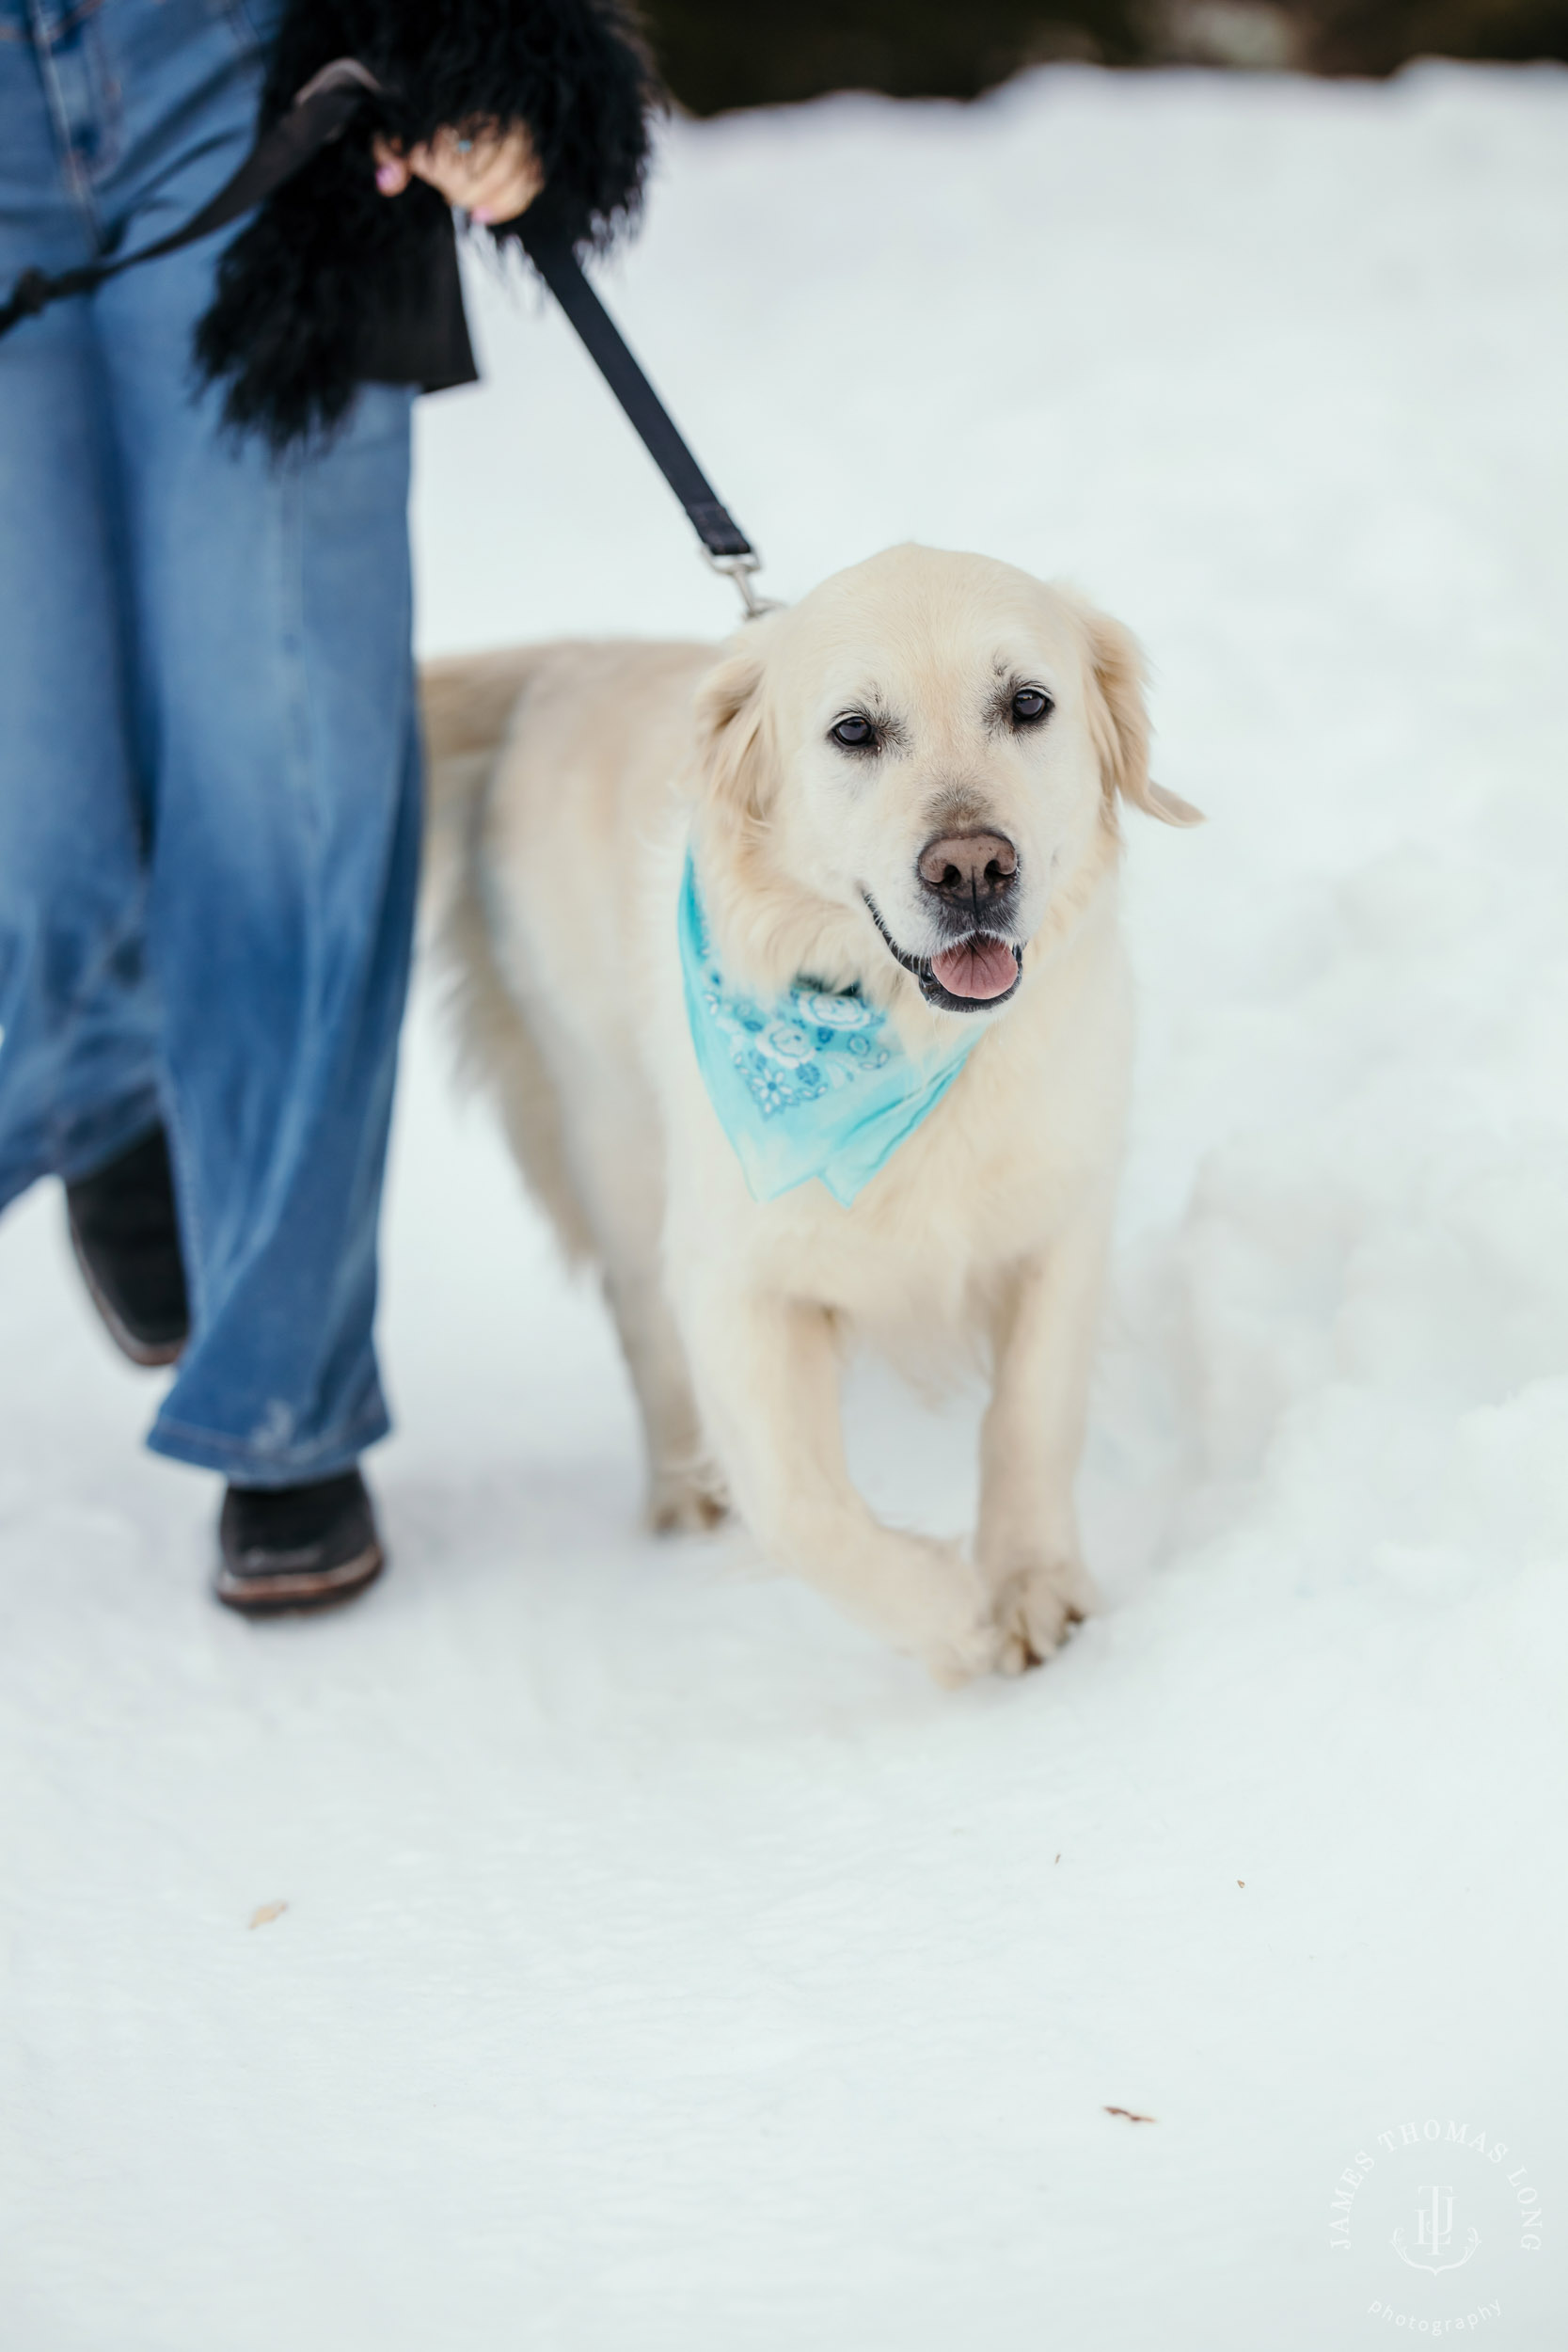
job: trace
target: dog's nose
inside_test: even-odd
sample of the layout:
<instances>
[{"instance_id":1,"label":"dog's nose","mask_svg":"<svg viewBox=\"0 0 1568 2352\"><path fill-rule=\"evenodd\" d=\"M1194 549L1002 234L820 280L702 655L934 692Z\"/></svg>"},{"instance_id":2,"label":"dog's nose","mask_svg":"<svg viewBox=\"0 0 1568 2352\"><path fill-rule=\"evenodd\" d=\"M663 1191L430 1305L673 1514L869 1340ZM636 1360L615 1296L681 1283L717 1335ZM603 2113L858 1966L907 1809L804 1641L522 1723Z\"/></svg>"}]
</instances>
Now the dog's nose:
<instances>
[{"instance_id":1,"label":"dog's nose","mask_svg":"<svg viewBox=\"0 0 1568 2352\"><path fill-rule=\"evenodd\" d=\"M918 859L918 872L926 888L942 900L985 910L1004 898L1016 880L1019 860L1013 843L996 832L986 831L938 838L927 845Z\"/></svg>"}]
</instances>

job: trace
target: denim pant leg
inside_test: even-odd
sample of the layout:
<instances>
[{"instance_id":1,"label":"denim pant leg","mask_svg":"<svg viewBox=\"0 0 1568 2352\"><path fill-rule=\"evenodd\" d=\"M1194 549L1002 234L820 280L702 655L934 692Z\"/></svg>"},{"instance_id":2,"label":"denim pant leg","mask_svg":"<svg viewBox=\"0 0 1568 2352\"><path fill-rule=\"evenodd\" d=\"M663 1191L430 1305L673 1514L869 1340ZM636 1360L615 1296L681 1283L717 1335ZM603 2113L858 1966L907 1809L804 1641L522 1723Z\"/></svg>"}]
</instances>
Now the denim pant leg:
<instances>
[{"instance_id":1,"label":"denim pant leg","mask_svg":"<svg viewBox=\"0 0 1568 2352\"><path fill-rule=\"evenodd\" d=\"M118 496L124 600L132 616L135 723L148 812L146 945L158 1006L160 1059L193 1295L193 1335L150 1440L158 1450L259 1486L327 1476L387 1429L372 1340L379 1202L417 882L419 802L406 518L410 397L374 387L331 448L278 461L221 431L216 397L192 388L191 326L210 296L213 252L204 246L112 280L90 303ZM119 115L95 200L135 246L204 200L244 150L255 104L254 60L237 50L234 13L201 0L119 0L89 20Z\"/></svg>"},{"instance_id":2,"label":"denim pant leg","mask_svg":"<svg viewBox=\"0 0 1568 2352\"><path fill-rule=\"evenodd\" d=\"M220 432L213 394L192 405L185 367L189 323L209 284L200 261L184 256L106 287L96 300L126 489L127 532L153 759L149 949L163 1010L163 1059L193 1289L194 1334L150 1438L154 1448L259 1486L331 1474L388 1428L372 1348L377 1220L418 877L419 788L407 526L409 396L370 387L345 433L325 452L277 460Z\"/></svg>"},{"instance_id":3,"label":"denim pant leg","mask_svg":"<svg viewBox=\"0 0 1568 2352\"><path fill-rule=\"evenodd\" d=\"M145 809L141 802L114 475L98 346L87 306L73 302L20 327L0 346L0 1208L43 1174L84 1175L146 1131L158 1119L157 1010L142 953ZM0 17L0 288L28 262L59 269L90 258L88 230L62 183L40 68L15 12Z\"/></svg>"}]
</instances>

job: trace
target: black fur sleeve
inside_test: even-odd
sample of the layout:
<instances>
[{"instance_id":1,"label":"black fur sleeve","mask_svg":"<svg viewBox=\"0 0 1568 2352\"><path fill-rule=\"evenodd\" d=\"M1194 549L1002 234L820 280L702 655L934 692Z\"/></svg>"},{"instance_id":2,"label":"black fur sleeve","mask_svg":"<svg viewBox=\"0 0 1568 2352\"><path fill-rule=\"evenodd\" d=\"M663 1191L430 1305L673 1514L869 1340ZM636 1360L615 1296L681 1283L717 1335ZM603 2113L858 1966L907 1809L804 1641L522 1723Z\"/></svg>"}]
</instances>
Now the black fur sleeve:
<instances>
[{"instance_id":1,"label":"black fur sleeve","mask_svg":"<svg viewBox=\"0 0 1568 2352\"><path fill-rule=\"evenodd\" d=\"M382 199L374 185L372 142L377 131L410 146L448 125L527 122L546 174L546 201L578 244L606 244L638 211L648 150L647 118L655 96L650 68L619 0L291 0L278 31L262 102L262 121L274 120L315 72L336 57L357 56L385 87L386 99L363 109L348 132L275 195L222 257L214 301L197 329L197 359L206 376L229 379L226 412L232 424L260 430L277 446L340 422L364 376L385 315L418 309L432 268L451 264L445 207L436 192L417 182L399 199Z\"/></svg>"}]
</instances>

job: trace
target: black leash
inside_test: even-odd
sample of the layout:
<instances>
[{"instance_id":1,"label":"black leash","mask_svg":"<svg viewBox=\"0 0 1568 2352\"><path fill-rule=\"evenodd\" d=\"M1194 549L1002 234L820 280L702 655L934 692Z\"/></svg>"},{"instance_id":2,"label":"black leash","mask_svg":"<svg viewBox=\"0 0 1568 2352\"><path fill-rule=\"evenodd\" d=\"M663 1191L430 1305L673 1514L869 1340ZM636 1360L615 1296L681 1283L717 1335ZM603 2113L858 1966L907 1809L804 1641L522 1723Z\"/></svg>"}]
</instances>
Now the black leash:
<instances>
[{"instance_id":1,"label":"black leash","mask_svg":"<svg viewBox=\"0 0 1568 2352\"><path fill-rule=\"evenodd\" d=\"M716 494L578 263L570 240L542 208L524 216L520 240L690 520L709 563L734 579L749 619L774 608L752 585L761 559ZM299 92L287 114L260 136L233 176L192 220L165 238L130 255L49 276L34 267L23 272L0 310L0 336L60 300L87 294L127 269L171 254L239 220L341 135L363 101L381 87L357 60L344 58L330 64Z\"/></svg>"},{"instance_id":2,"label":"black leash","mask_svg":"<svg viewBox=\"0 0 1568 2352\"><path fill-rule=\"evenodd\" d=\"M712 565L733 576L750 619L774 607L755 594L751 578L761 566L754 548L722 504L579 264L568 237L536 207L521 216L520 241L688 516Z\"/></svg>"}]
</instances>

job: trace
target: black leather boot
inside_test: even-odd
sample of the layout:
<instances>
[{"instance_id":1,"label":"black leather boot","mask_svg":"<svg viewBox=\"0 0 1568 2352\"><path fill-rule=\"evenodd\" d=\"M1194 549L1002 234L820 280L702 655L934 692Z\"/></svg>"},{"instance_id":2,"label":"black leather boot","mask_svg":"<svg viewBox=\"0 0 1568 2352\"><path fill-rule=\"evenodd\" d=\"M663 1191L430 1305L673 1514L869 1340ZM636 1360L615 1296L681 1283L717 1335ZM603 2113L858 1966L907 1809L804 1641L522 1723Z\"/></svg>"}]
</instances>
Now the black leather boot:
<instances>
[{"instance_id":1,"label":"black leather boot","mask_svg":"<svg viewBox=\"0 0 1568 2352\"><path fill-rule=\"evenodd\" d=\"M160 1126L98 1171L65 1186L72 1248L93 1303L115 1343L131 1360L144 1367L165 1366L178 1359L189 1333L189 1311L166 1139Z\"/></svg>"},{"instance_id":2,"label":"black leather boot","mask_svg":"<svg viewBox=\"0 0 1568 2352\"><path fill-rule=\"evenodd\" d=\"M318 1609L345 1601L369 1586L385 1564L372 1507L357 1469L322 1482L278 1488L228 1487L219 1521L220 1558L214 1586L216 1597L230 1607L253 1615Z\"/></svg>"}]
</instances>

